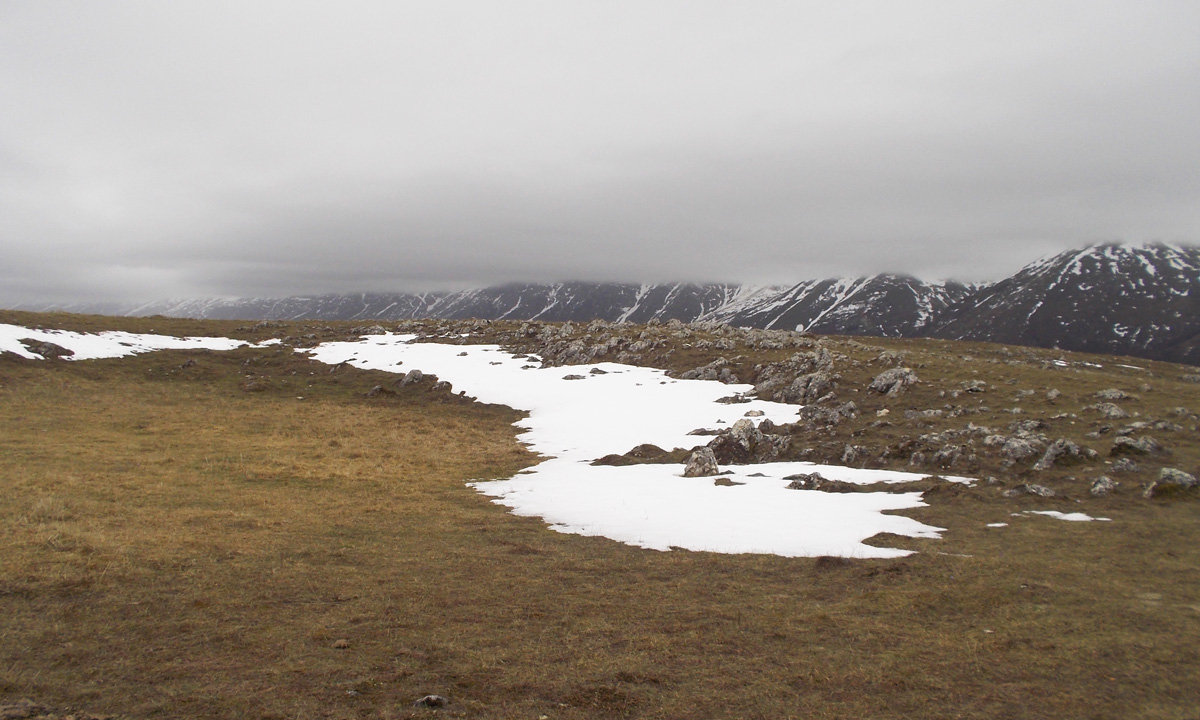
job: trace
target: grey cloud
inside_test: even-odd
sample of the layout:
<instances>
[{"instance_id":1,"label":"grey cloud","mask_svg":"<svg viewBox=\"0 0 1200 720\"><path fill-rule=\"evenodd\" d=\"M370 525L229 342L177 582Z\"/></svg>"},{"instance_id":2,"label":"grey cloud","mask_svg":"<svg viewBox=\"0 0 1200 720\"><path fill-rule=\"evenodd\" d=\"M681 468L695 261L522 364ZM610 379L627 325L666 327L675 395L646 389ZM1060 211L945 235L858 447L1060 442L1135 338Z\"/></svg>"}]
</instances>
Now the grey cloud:
<instances>
[{"instance_id":1,"label":"grey cloud","mask_svg":"<svg viewBox=\"0 0 1200 720\"><path fill-rule=\"evenodd\" d=\"M0 104L10 110L0 136L0 299L136 298L449 288L518 280L710 280L764 282L886 271L969 280L994 279L1045 253L1108 239L1195 242L1200 212L1200 62L1191 33L1200 16L1195 3L782 3L705 7L690 3L368 3L345 9L306 3L111 3L82 6L49 2L0 8Z\"/></svg>"}]
</instances>

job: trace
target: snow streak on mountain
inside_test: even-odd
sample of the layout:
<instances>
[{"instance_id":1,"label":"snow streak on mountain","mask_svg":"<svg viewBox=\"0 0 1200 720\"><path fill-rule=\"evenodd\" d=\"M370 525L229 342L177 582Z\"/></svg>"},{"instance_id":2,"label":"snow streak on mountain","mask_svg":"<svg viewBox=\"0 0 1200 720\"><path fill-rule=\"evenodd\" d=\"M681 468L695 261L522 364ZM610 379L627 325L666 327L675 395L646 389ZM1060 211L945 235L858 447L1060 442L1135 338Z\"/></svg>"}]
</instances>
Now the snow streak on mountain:
<instances>
[{"instance_id":1,"label":"snow streak on mountain","mask_svg":"<svg viewBox=\"0 0 1200 720\"><path fill-rule=\"evenodd\" d=\"M86 305L54 308L81 312L228 319L291 319L384 321L419 318L465 318L587 322L597 318L612 322L645 323L654 320L717 321L739 326L807 331L819 334L920 337L986 341L1138 356L1200 365L1200 248L1157 244L1130 246L1111 244L1090 247L1039 260L1000 282L973 286L952 282L934 283L889 274L853 279L808 280L789 286L746 286L727 284L645 284L591 283L517 284L447 293L327 295L273 299L193 300L124 307Z\"/></svg>"}]
</instances>

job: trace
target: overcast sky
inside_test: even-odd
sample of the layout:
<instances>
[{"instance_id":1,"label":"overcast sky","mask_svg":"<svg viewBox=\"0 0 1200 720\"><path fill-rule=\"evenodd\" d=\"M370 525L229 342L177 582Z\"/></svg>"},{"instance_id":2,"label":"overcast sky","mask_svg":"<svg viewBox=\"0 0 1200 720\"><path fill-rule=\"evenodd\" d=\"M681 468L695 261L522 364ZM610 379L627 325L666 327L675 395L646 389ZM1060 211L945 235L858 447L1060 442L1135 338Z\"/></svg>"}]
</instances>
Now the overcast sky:
<instances>
[{"instance_id":1,"label":"overcast sky","mask_svg":"<svg viewBox=\"0 0 1200 720\"><path fill-rule=\"evenodd\" d=\"M451 289L516 281L578 280L779 282L886 271L969 281L999 279L1041 256L1099 241L1200 241L1200 2L747 1L333 2L0 0L0 303Z\"/></svg>"}]
</instances>

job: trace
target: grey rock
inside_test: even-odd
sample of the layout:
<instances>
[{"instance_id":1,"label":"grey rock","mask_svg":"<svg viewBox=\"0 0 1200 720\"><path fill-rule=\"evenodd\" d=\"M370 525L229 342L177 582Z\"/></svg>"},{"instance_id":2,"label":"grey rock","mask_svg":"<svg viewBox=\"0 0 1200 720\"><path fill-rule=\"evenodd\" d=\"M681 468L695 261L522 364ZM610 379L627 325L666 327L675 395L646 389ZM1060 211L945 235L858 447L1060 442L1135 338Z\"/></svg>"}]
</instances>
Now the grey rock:
<instances>
[{"instance_id":1,"label":"grey rock","mask_svg":"<svg viewBox=\"0 0 1200 720\"><path fill-rule=\"evenodd\" d=\"M433 709L446 707L449 703L449 700L443 696L434 694L432 695L427 695L417 700L413 704L414 707L423 708L429 708Z\"/></svg>"},{"instance_id":2,"label":"grey rock","mask_svg":"<svg viewBox=\"0 0 1200 720\"><path fill-rule=\"evenodd\" d=\"M843 453L840 460L843 465L856 465L866 460L870 453L869 449L865 446L848 444L844 446Z\"/></svg>"},{"instance_id":3,"label":"grey rock","mask_svg":"<svg viewBox=\"0 0 1200 720\"><path fill-rule=\"evenodd\" d=\"M1147 486L1142 494L1146 499L1166 497L1177 494L1183 491L1190 490L1197 487L1200 483L1195 476L1175 468L1163 468L1160 472L1159 478Z\"/></svg>"},{"instance_id":4,"label":"grey rock","mask_svg":"<svg viewBox=\"0 0 1200 720\"><path fill-rule=\"evenodd\" d=\"M1089 407L1088 409L1095 409L1103 418L1110 419L1123 419L1129 417L1129 413L1120 407L1112 403L1104 402Z\"/></svg>"},{"instance_id":5,"label":"grey rock","mask_svg":"<svg viewBox=\"0 0 1200 720\"><path fill-rule=\"evenodd\" d=\"M1033 495L1047 498L1056 496L1056 492L1050 488L1041 485L1033 484L1022 484L1010 489L1004 491L1002 495L1008 498L1017 497L1023 495Z\"/></svg>"},{"instance_id":6,"label":"grey rock","mask_svg":"<svg viewBox=\"0 0 1200 720\"><path fill-rule=\"evenodd\" d=\"M1098 476L1092 484L1089 492L1092 496L1099 497L1105 496L1111 494L1118 487L1119 483L1107 476Z\"/></svg>"},{"instance_id":7,"label":"grey rock","mask_svg":"<svg viewBox=\"0 0 1200 720\"><path fill-rule=\"evenodd\" d=\"M1067 463L1088 457L1088 452L1070 440L1060 438L1051 444L1033 468L1036 472L1048 470L1056 465Z\"/></svg>"},{"instance_id":8,"label":"grey rock","mask_svg":"<svg viewBox=\"0 0 1200 720\"><path fill-rule=\"evenodd\" d=\"M1117 388L1110 388L1096 392L1093 397L1106 401L1119 401L1128 399L1132 396Z\"/></svg>"},{"instance_id":9,"label":"grey rock","mask_svg":"<svg viewBox=\"0 0 1200 720\"><path fill-rule=\"evenodd\" d=\"M891 396L897 395L920 380L911 368L901 367L886 370L875 377L867 388L872 391Z\"/></svg>"},{"instance_id":10,"label":"grey rock","mask_svg":"<svg viewBox=\"0 0 1200 720\"><path fill-rule=\"evenodd\" d=\"M776 400L782 402L804 404L820 402L823 397L827 395L837 387L829 373L822 371L818 371L799 376L786 388L775 394Z\"/></svg>"},{"instance_id":11,"label":"grey rock","mask_svg":"<svg viewBox=\"0 0 1200 720\"><path fill-rule=\"evenodd\" d=\"M1184 488L1196 487L1200 483L1195 476L1175 468L1165 468L1161 469L1158 482L1161 483L1177 485Z\"/></svg>"},{"instance_id":12,"label":"grey rock","mask_svg":"<svg viewBox=\"0 0 1200 720\"><path fill-rule=\"evenodd\" d=\"M18 341L30 352L41 356L45 359L57 359L67 357L74 355L74 351L51 342L29 339L23 339Z\"/></svg>"},{"instance_id":13,"label":"grey rock","mask_svg":"<svg viewBox=\"0 0 1200 720\"><path fill-rule=\"evenodd\" d=\"M713 476L719 473L716 456L711 448L706 446L698 449L693 452L686 463L683 475L685 477L700 477Z\"/></svg>"},{"instance_id":14,"label":"grey rock","mask_svg":"<svg viewBox=\"0 0 1200 720\"><path fill-rule=\"evenodd\" d=\"M1136 473L1140 471L1140 468L1135 461L1128 457L1122 457L1113 463L1111 467L1111 472L1130 473Z\"/></svg>"},{"instance_id":15,"label":"grey rock","mask_svg":"<svg viewBox=\"0 0 1200 720\"><path fill-rule=\"evenodd\" d=\"M412 369L405 374L399 383L402 387L418 383L424 379L424 373L418 369Z\"/></svg>"},{"instance_id":16,"label":"grey rock","mask_svg":"<svg viewBox=\"0 0 1200 720\"><path fill-rule=\"evenodd\" d=\"M1144 436L1136 439L1128 437L1118 437L1114 438L1110 455L1145 455L1164 452L1162 446L1153 438L1149 436Z\"/></svg>"}]
</instances>

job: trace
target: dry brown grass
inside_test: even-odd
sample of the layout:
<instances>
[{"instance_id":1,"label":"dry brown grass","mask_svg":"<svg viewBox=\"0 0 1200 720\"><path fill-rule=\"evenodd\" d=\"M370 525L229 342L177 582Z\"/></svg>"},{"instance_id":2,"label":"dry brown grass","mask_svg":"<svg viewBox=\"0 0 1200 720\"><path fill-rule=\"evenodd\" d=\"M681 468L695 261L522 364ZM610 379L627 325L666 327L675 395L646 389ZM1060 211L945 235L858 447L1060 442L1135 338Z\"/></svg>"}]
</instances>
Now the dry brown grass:
<instances>
[{"instance_id":1,"label":"dry brown grass","mask_svg":"<svg viewBox=\"0 0 1200 720\"><path fill-rule=\"evenodd\" d=\"M935 495L913 516L949 529L944 540L885 539L921 552L903 560L853 561L646 551L602 539L557 534L535 519L513 517L463 485L466 479L507 475L532 460L511 436L515 412L420 390L368 400L363 394L385 376L345 369L333 373L283 349L212 353L159 353L122 360L81 363L0 361L0 701L29 696L43 703L142 718L388 718L430 715L410 704L424 693L441 693L452 701L439 715L476 718L863 718L1193 718L1200 703L1200 520L1194 502L1133 502L1129 495L1087 502L1085 509L1113 521L1077 524L1009 514L1026 507L1070 507L979 493ZM261 393L239 390L248 373L264 381ZM150 328L179 332L160 318Z\"/></svg>"}]
</instances>

